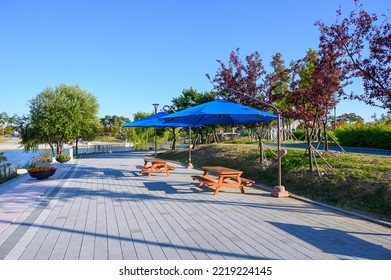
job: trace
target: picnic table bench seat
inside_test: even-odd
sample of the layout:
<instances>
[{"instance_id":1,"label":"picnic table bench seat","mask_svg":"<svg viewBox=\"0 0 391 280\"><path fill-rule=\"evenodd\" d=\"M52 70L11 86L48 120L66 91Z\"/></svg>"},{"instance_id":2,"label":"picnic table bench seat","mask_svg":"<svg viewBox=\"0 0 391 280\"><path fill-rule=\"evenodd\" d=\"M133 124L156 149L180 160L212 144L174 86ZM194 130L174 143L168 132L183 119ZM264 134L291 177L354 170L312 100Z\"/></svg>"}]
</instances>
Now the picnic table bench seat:
<instances>
[{"instance_id":1,"label":"picnic table bench seat","mask_svg":"<svg viewBox=\"0 0 391 280\"><path fill-rule=\"evenodd\" d=\"M147 158L149 159L144 159L144 165L136 165L136 168L141 169L141 173L148 173L148 177L150 177L152 173L166 173L168 177L169 176L169 172L174 171L175 171L175 167L171 166L167 164L167 161L158 159L151 159Z\"/></svg>"},{"instance_id":2,"label":"picnic table bench seat","mask_svg":"<svg viewBox=\"0 0 391 280\"><path fill-rule=\"evenodd\" d=\"M216 185L217 184L216 180L219 178L215 177L207 176L203 176L193 175L195 176L190 176L194 179L192 180L196 180L200 182L200 187L203 184L207 184L208 186L212 185Z\"/></svg>"},{"instance_id":3,"label":"picnic table bench seat","mask_svg":"<svg viewBox=\"0 0 391 280\"><path fill-rule=\"evenodd\" d=\"M205 185L209 187L216 188L215 195L217 194L220 188L220 177L216 176L202 175L204 176L195 175L191 176L193 180L196 180L200 182L199 187L203 188L201 186ZM248 187L253 185L256 181L249 179L241 177L240 178L240 184L239 186L241 193L245 193L244 191L244 187ZM234 185L238 183L237 182L233 176L233 178L227 177L223 179L222 184L228 185L230 184Z\"/></svg>"},{"instance_id":4,"label":"picnic table bench seat","mask_svg":"<svg viewBox=\"0 0 391 280\"><path fill-rule=\"evenodd\" d=\"M247 186L251 186L256 182L253 180L241 177L241 185L247 187Z\"/></svg>"}]
</instances>

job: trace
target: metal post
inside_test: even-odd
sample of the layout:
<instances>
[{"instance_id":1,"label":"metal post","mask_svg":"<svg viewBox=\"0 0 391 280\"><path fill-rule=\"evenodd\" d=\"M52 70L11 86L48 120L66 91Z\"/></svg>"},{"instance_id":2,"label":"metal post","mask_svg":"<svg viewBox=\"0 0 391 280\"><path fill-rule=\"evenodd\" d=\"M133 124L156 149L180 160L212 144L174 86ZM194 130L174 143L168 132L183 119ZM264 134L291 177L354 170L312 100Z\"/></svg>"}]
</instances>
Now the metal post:
<instances>
[{"instance_id":1,"label":"metal post","mask_svg":"<svg viewBox=\"0 0 391 280\"><path fill-rule=\"evenodd\" d=\"M281 112L274 106L268 103L250 96L237 90L229 88L224 89L228 91L238 94L253 101L260 103L267 107L272 108L277 116L277 144L278 166L278 176L277 180L278 182L277 186L275 186L272 192L272 195L276 197L288 197L289 193L285 190L285 188L282 184L282 167L281 158L287 154L287 150L283 149L281 149L280 138L281 116Z\"/></svg>"},{"instance_id":2,"label":"metal post","mask_svg":"<svg viewBox=\"0 0 391 280\"><path fill-rule=\"evenodd\" d=\"M194 167L192 163L191 148L192 150L191 141L191 127L189 127L189 160L188 167L186 168L192 169ZM174 112L176 112L176 110L172 108L172 107L168 105L164 105L162 109L166 111L165 108L167 107L173 111Z\"/></svg>"},{"instance_id":3,"label":"metal post","mask_svg":"<svg viewBox=\"0 0 391 280\"><path fill-rule=\"evenodd\" d=\"M191 127L189 127L189 161L188 166L187 168L191 169L193 168L192 159L191 153L192 147Z\"/></svg>"},{"instance_id":4,"label":"metal post","mask_svg":"<svg viewBox=\"0 0 391 280\"><path fill-rule=\"evenodd\" d=\"M157 130L155 127L154 134L154 147L155 153L154 155L156 159L157 156ZM157 111L159 104L155 104L157 103L151 105L155 106L154 107L154 112L156 115Z\"/></svg>"}]
</instances>

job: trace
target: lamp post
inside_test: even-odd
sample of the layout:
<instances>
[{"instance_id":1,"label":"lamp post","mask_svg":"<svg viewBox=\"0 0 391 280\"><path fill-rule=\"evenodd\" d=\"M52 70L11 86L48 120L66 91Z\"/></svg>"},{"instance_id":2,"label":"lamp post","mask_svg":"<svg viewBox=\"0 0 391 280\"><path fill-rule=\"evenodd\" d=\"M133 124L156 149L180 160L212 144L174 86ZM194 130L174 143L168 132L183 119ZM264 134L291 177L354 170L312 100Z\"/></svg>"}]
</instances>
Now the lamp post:
<instances>
[{"instance_id":1,"label":"lamp post","mask_svg":"<svg viewBox=\"0 0 391 280\"><path fill-rule=\"evenodd\" d=\"M287 150L281 148L280 140L281 112L274 106L261 100L257 99L239 91L231 88L227 88L224 90L238 94L244 97L261 104L267 107L272 108L277 116L277 144L278 166L278 181L277 186L275 186L272 192L272 195L276 197L288 197L289 193L285 190L285 188L282 184L282 177L281 158L287 154Z\"/></svg>"},{"instance_id":2,"label":"lamp post","mask_svg":"<svg viewBox=\"0 0 391 280\"><path fill-rule=\"evenodd\" d=\"M155 127L154 136L154 143L155 159L157 156L157 130ZM157 111L159 104L153 103L155 104L151 104L154 106L154 114L158 113L157 112Z\"/></svg>"}]
</instances>

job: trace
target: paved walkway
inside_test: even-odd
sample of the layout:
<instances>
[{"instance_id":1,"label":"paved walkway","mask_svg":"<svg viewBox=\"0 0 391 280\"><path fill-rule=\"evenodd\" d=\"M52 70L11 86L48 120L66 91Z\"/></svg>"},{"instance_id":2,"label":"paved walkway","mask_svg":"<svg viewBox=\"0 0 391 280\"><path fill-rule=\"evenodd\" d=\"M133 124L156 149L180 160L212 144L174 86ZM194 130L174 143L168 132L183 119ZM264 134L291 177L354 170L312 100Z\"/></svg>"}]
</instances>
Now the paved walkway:
<instances>
[{"instance_id":1,"label":"paved walkway","mask_svg":"<svg viewBox=\"0 0 391 280\"><path fill-rule=\"evenodd\" d=\"M198 189L196 182L191 180L191 175L202 173L198 170L189 170L180 166L168 177L163 173L154 174L150 177L140 174L135 166L143 163L144 153L131 152L89 156L74 161L68 164L57 164L58 169L55 175L47 180L36 180L24 175L0 186L0 259L142 259L169 260L180 259L302 259L391 259L391 228L351 217L292 198L273 198L269 193L257 188L246 188L246 194L241 194L237 188L224 188L217 196L213 196L213 190Z\"/></svg>"}]
</instances>

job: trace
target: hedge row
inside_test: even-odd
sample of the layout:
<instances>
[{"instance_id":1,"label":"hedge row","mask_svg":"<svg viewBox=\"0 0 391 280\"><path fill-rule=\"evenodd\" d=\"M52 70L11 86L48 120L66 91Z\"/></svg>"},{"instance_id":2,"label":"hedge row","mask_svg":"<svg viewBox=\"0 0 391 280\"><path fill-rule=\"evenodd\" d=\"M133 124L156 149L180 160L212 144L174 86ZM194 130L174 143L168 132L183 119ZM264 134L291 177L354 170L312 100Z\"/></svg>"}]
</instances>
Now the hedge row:
<instances>
[{"instance_id":1,"label":"hedge row","mask_svg":"<svg viewBox=\"0 0 391 280\"><path fill-rule=\"evenodd\" d=\"M340 144L344 146L359 147L370 147L386 149L391 149L391 125L384 123L377 123L373 124L365 124L345 125L341 126L336 129L335 134Z\"/></svg>"}]
</instances>

